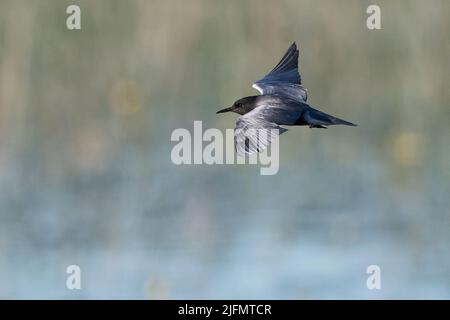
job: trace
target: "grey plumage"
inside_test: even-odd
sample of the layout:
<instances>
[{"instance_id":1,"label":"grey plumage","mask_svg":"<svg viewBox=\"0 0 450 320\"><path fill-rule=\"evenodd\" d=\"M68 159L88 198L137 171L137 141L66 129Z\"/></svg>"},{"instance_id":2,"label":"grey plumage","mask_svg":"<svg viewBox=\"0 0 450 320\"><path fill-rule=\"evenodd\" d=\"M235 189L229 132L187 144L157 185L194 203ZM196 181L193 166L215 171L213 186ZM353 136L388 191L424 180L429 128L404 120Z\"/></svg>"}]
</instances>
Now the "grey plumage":
<instances>
[{"instance_id":1,"label":"grey plumage","mask_svg":"<svg viewBox=\"0 0 450 320\"><path fill-rule=\"evenodd\" d=\"M272 141L287 130L281 126L307 125L311 128L326 128L330 125L339 125L357 126L352 123L327 114L312 107L306 102L308 97L307 90L303 87L298 69L298 60L299 52L295 43L293 43L278 64L264 77L254 83L253 87L259 91L262 95L246 97L238 100L232 106L216 112L220 113L232 111L241 115L236 121L235 134L235 143L236 151L242 155L263 151Z\"/></svg>"}]
</instances>

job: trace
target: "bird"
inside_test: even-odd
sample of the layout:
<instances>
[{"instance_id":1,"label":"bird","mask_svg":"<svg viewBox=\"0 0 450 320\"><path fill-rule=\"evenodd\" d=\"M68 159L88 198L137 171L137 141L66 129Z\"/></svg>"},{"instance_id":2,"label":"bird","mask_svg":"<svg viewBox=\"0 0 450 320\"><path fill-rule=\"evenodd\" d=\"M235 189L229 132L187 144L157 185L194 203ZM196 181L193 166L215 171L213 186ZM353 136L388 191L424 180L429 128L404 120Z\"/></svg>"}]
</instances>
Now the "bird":
<instances>
[{"instance_id":1,"label":"bird","mask_svg":"<svg viewBox=\"0 0 450 320\"><path fill-rule=\"evenodd\" d=\"M265 76L255 82L252 87L259 91L260 95L244 97L234 102L232 106L220 110L215 113L233 112L241 115L237 118L234 133L234 142L236 152L241 155L248 155L265 150L272 141L288 130L281 126L309 126L309 128L319 128L326 129L331 125L338 125L357 126L357 125L318 110L307 103L308 95L307 90L302 84L302 80L298 66L299 51L294 41L277 65Z\"/></svg>"}]
</instances>

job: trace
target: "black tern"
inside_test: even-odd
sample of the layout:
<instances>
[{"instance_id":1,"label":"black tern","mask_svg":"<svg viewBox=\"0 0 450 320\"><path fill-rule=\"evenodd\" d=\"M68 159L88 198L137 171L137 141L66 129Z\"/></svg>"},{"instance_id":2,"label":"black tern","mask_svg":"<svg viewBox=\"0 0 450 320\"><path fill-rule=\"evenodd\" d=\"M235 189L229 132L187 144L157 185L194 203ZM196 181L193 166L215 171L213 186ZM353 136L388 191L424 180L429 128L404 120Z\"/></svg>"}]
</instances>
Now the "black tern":
<instances>
[{"instance_id":1,"label":"black tern","mask_svg":"<svg viewBox=\"0 0 450 320\"><path fill-rule=\"evenodd\" d=\"M308 126L312 128L326 128L331 125L340 125L357 126L352 123L327 114L312 107L307 103L307 90L302 84L301 78L298 68L299 51L295 42L294 42L277 65L264 77L253 84L253 88L257 89L262 95L245 97L238 100L230 107L217 111L217 113L234 112L241 115L236 121L235 134L235 147L238 154L247 155L262 151L279 135L288 130L280 126ZM266 132L266 138L261 138L261 132Z\"/></svg>"}]
</instances>

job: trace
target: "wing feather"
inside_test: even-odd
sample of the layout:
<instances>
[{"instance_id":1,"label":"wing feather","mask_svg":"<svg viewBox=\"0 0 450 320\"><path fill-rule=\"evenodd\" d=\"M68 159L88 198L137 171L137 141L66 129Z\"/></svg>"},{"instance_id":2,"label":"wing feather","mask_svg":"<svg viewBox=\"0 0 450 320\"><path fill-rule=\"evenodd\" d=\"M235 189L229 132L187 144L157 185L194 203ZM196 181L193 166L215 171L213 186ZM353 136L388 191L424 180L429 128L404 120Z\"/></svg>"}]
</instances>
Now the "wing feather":
<instances>
[{"instance_id":1,"label":"wing feather","mask_svg":"<svg viewBox=\"0 0 450 320\"><path fill-rule=\"evenodd\" d=\"M264 77L253 84L253 87L258 90L262 94L282 94L295 99L307 100L307 90L301 85L301 77L298 68L298 63L299 51L295 42L294 42L277 65Z\"/></svg>"},{"instance_id":2,"label":"wing feather","mask_svg":"<svg viewBox=\"0 0 450 320\"><path fill-rule=\"evenodd\" d=\"M289 125L295 123L302 113L303 109L297 105L283 105L278 102L269 100L264 104L260 105L251 111L239 117L236 122L235 133L235 148L239 155L248 155L265 150L272 142L276 138L288 130L279 125Z\"/></svg>"}]
</instances>

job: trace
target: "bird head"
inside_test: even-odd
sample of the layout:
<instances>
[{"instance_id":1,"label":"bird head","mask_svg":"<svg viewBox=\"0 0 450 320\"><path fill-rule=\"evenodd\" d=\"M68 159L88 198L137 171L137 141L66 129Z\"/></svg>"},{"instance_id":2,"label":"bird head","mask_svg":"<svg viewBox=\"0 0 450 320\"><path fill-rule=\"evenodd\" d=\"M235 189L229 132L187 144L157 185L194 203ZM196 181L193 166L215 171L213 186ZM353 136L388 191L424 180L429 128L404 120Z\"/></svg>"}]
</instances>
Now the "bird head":
<instances>
[{"instance_id":1,"label":"bird head","mask_svg":"<svg viewBox=\"0 0 450 320\"><path fill-rule=\"evenodd\" d=\"M221 113L230 112L234 112L241 115L245 114L250 111L254 109L256 107L255 103L256 97L246 97L236 101L231 107L225 108L220 110L216 112L217 114Z\"/></svg>"}]
</instances>

